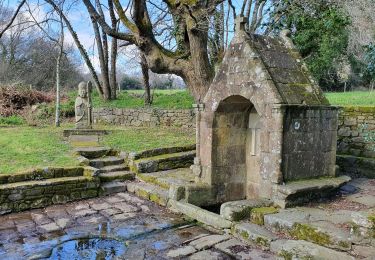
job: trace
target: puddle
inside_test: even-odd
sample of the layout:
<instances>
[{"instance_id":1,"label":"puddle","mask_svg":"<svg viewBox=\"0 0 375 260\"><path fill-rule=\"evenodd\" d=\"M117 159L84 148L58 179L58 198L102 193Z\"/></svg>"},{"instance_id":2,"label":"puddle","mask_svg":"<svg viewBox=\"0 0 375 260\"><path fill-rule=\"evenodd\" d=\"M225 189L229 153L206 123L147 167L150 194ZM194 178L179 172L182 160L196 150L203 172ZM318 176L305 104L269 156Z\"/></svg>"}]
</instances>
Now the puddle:
<instances>
[{"instance_id":1,"label":"puddle","mask_svg":"<svg viewBox=\"0 0 375 260\"><path fill-rule=\"evenodd\" d=\"M53 249L49 259L72 259L105 260L113 259L124 255L127 249L126 245L123 242L111 239L97 238L81 238L83 239L71 240L63 243L59 245Z\"/></svg>"}]
</instances>

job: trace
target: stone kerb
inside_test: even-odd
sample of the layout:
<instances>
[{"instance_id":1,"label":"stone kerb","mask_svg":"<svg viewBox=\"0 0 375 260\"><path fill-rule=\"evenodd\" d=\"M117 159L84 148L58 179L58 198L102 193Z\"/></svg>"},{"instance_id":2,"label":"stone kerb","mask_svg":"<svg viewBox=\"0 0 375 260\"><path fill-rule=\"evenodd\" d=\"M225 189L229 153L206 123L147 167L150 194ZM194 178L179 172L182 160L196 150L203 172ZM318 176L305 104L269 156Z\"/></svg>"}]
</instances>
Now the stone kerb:
<instances>
[{"instance_id":1,"label":"stone kerb","mask_svg":"<svg viewBox=\"0 0 375 260\"><path fill-rule=\"evenodd\" d=\"M90 167L78 167L74 168L49 168L33 170L34 171L14 174L0 175L0 215L8 213L15 212L44 207L49 205L63 203L97 196L100 182L95 173L95 169Z\"/></svg>"},{"instance_id":2,"label":"stone kerb","mask_svg":"<svg viewBox=\"0 0 375 260\"><path fill-rule=\"evenodd\" d=\"M93 113L94 123L98 123L111 124L117 125L142 127L173 126L178 127L191 128L195 127L195 114L193 109L169 109L147 108L139 108L135 109L125 108L94 108Z\"/></svg>"}]
</instances>

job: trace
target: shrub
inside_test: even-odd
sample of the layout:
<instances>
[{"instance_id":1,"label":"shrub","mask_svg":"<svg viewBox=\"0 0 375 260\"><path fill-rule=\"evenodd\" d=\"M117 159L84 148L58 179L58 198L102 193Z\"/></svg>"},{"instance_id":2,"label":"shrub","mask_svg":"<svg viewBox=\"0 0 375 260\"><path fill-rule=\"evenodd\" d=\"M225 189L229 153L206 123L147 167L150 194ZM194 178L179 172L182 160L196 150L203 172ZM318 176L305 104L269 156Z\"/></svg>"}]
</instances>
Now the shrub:
<instances>
[{"instance_id":1,"label":"shrub","mask_svg":"<svg viewBox=\"0 0 375 260\"><path fill-rule=\"evenodd\" d=\"M22 110L26 107L31 106L35 104L42 103L50 103L55 97L51 94L47 94L40 91L30 89L23 87L17 86L4 86L0 88L0 115L8 117L8 116L20 114Z\"/></svg>"},{"instance_id":2,"label":"shrub","mask_svg":"<svg viewBox=\"0 0 375 260\"><path fill-rule=\"evenodd\" d=\"M11 115L13 116L6 117L0 116L0 125L20 125L24 124L24 119L21 117L17 115Z\"/></svg>"}]
</instances>

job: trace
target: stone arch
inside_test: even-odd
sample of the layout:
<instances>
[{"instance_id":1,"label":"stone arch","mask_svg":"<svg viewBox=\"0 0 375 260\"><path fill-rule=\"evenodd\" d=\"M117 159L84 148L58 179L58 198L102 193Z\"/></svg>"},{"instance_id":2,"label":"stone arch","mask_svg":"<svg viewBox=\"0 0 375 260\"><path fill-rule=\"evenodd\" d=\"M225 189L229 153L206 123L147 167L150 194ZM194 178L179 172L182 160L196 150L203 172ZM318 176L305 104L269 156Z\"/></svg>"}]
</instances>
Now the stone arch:
<instances>
[{"instance_id":1,"label":"stone arch","mask_svg":"<svg viewBox=\"0 0 375 260\"><path fill-rule=\"evenodd\" d=\"M250 100L240 95L232 95L221 101L214 113L213 120L212 151L212 184L216 185L218 201L238 200L247 198L247 181L249 169L252 170L250 163L254 161L248 160L251 150L248 146L255 144L259 146L259 130L256 134L258 141L253 140L251 135L254 127L260 128L260 117ZM258 147L256 153L261 153ZM251 125L253 128L249 128Z\"/></svg>"}]
</instances>

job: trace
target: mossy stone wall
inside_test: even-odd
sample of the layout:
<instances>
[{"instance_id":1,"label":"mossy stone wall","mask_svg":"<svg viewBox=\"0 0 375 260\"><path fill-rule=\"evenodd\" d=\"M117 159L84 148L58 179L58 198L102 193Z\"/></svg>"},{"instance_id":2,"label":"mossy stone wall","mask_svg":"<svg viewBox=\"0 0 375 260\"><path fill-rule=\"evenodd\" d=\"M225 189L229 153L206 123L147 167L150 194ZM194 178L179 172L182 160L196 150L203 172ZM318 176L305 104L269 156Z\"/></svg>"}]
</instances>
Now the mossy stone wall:
<instances>
[{"instance_id":1,"label":"mossy stone wall","mask_svg":"<svg viewBox=\"0 0 375 260\"><path fill-rule=\"evenodd\" d=\"M101 123L119 125L140 127L141 126L145 127L154 126L171 126L191 128L195 127L195 114L193 109L168 109L146 108L133 109L123 108L125 109L117 108L94 108L93 113L94 123Z\"/></svg>"},{"instance_id":2,"label":"mossy stone wall","mask_svg":"<svg viewBox=\"0 0 375 260\"><path fill-rule=\"evenodd\" d=\"M370 158L375 158L375 107L342 107L339 112L338 131L338 145L337 150L338 154L353 155L351 156Z\"/></svg>"},{"instance_id":3,"label":"mossy stone wall","mask_svg":"<svg viewBox=\"0 0 375 260\"><path fill-rule=\"evenodd\" d=\"M81 168L48 168L44 169L40 169L28 172L11 175L2 175L0 179L0 215L13 212L17 212L31 209L45 207L54 204L65 203L71 201L95 197L99 195L98 194L100 183L99 178L95 177L93 170Z\"/></svg>"}]
</instances>

